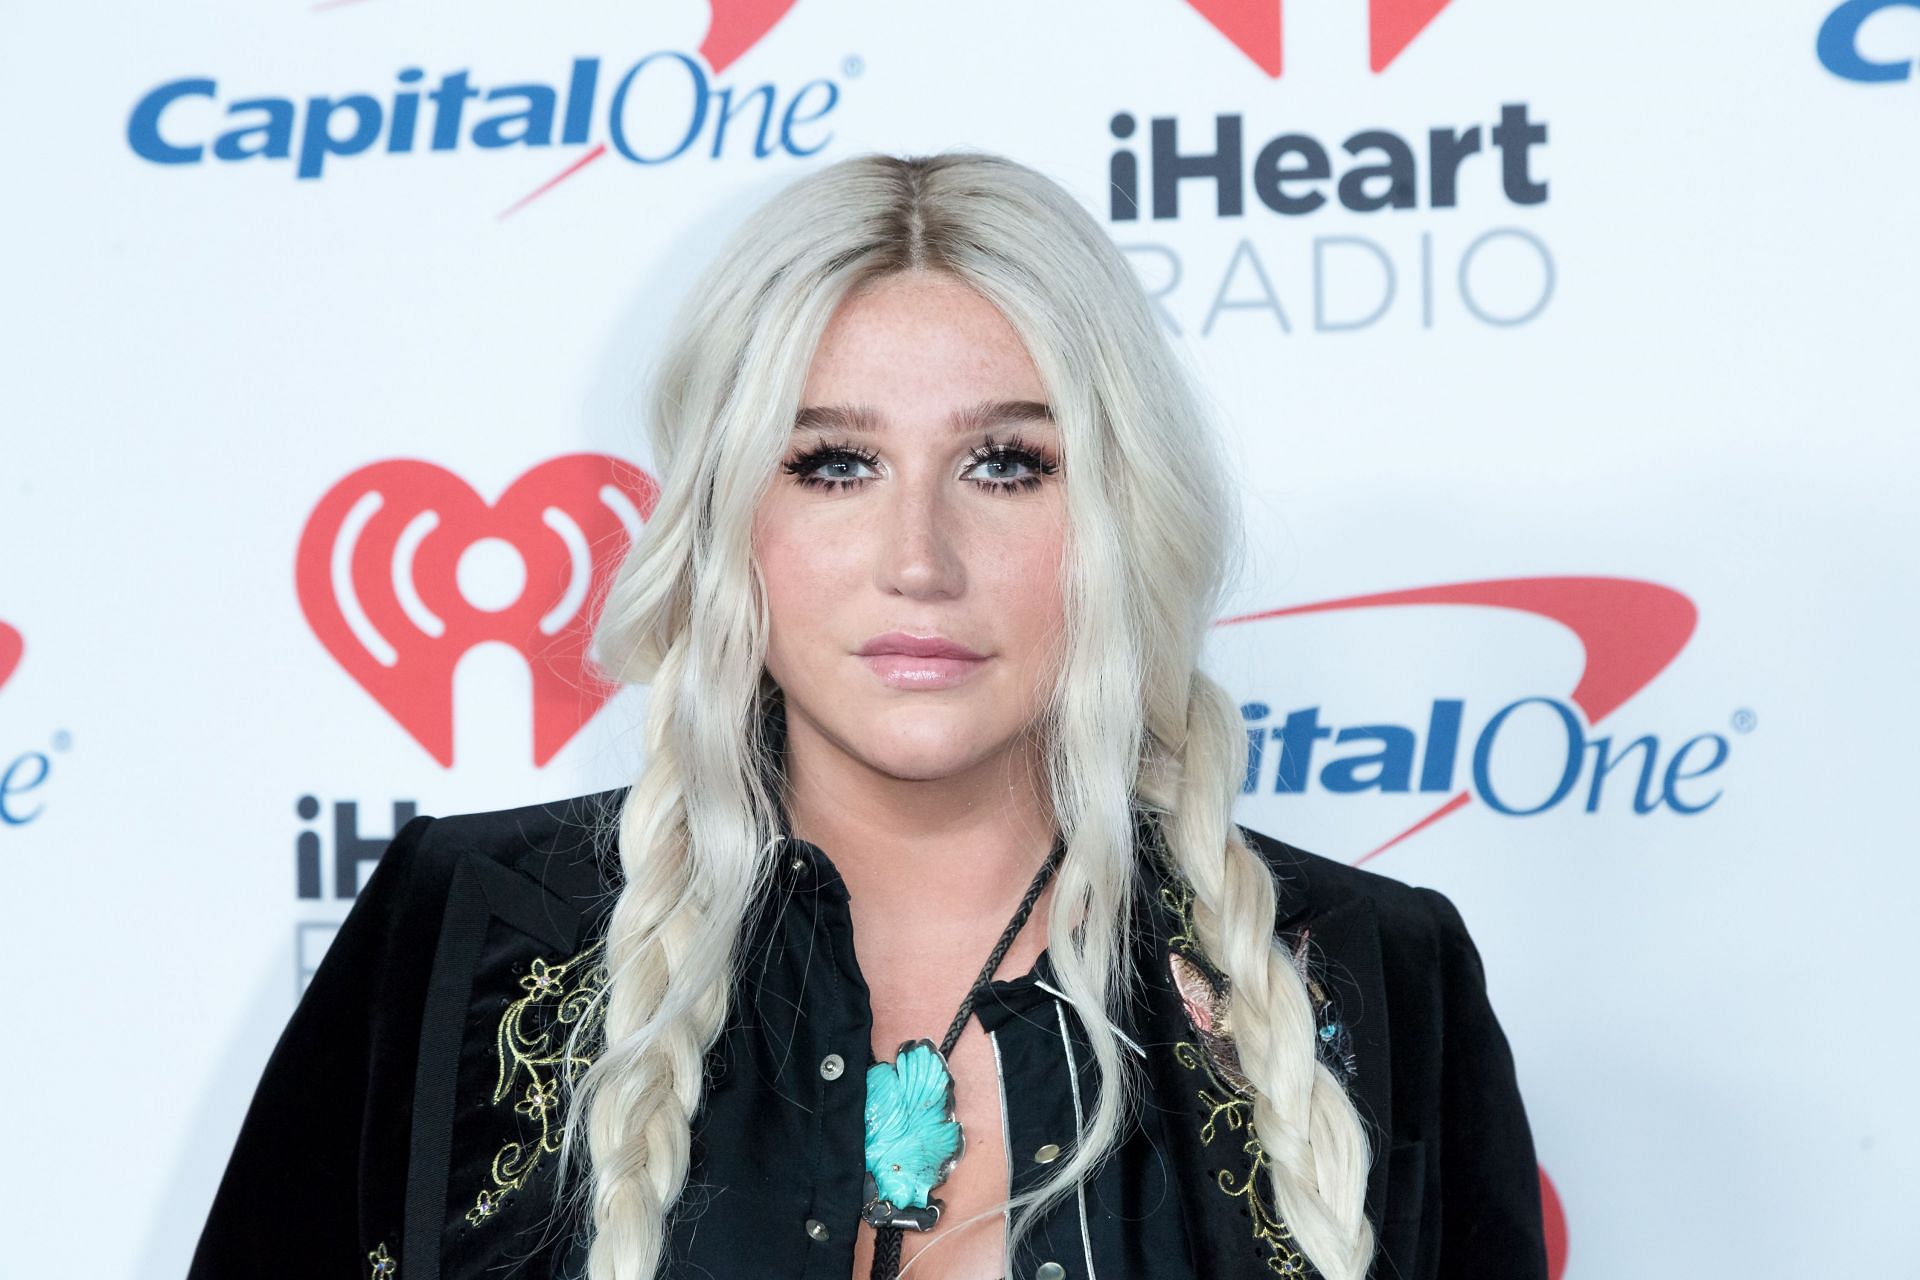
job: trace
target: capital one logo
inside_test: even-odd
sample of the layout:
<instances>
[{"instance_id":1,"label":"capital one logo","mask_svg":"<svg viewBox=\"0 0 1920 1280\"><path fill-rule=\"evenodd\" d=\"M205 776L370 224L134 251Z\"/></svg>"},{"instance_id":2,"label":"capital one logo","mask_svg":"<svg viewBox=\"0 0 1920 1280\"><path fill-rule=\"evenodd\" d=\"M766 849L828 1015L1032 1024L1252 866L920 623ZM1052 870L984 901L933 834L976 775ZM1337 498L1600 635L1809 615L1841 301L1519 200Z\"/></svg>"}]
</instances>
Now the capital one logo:
<instances>
[{"instance_id":1,"label":"capital one logo","mask_svg":"<svg viewBox=\"0 0 1920 1280\"><path fill-rule=\"evenodd\" d=\"M588 658L593 608L658 496L657 483L636 468L608 455L581 453L552 458L526 471L490 504L460 476L430 462L406 459L375 462L344 477L320 499L302 531L294 567L299 604L314 634L337 663L442 766L453 765L454 673L461 658L479 643L502 642L521 654L532 677L532 763L546 765L617 690ZM500 598L475 598L475 556L517 566L517 587Z\"/></svg>"},{"instance_id":2,"label":"capital one logo","mask_svg":"<svg viewBox=\"0 0 1920 1280\"><path fill-rule=\"evenodd\" d=\"M1508 817L1527 817L1566 805L1586 811L1627 811L1643 816L1663 809L1683 816L1703 812L1718 799L1703 790L1730 755L1729 739L1716 732L1697 733L1670 749L1659 734L1644 733L1623 744L1593 731L1676 660L1694 631L1698 612L1686 595L1660 584L1632 579L1572 576L1472 581L1335 599L1222 619L1221 626L1243 626L1313 614L1420 606L1459 606L1515 611L1556 622L1571 631L1581 645L1584 666L1572 690L1523 696L1488 714L1469 732L1467 701L1439 695L1413 724L1378 720L1343 726L1323 723L1319 704L1277 714L1262 700L1243 704L1248 743L1245 791L1297 796L1318 791L1333 797L1431 796L1432 810L1355 861L1358 866L1475 802ZM1525 795L1495 761L1499 745L1528 717L1552 726L1559 776L1544 794Z\"/></svg>"},{"instance_id":3,"label":"capital one logo","mask_svg":"<svg viewBox=\"0 0 1920 1280\"><path fill-rule=\"evenodd\" d=\"M1270 76L1278 78L1282 70L1283 26L1283 0L1187 0L1188 4ZM1373 72L1383 72L1430 23L1451 0L1368 0L1369 62Z\"/></svg>"}]
</instances>

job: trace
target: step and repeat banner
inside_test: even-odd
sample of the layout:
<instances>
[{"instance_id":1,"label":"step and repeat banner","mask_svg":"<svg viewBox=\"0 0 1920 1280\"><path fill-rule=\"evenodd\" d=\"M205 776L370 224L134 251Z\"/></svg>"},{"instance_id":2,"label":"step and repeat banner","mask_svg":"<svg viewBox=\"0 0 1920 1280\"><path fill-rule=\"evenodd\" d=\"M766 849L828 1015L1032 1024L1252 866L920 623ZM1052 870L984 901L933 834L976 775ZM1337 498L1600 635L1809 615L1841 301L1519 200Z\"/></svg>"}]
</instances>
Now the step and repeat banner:
<instances>
[{"instance_id":1,"label":"step and repeat banner","mask_svg":"<svg viewBox=\"0 0 1920 1280\"><path fill-rule=\"evenodd\" d=\"M858 152L987 148L1035 165L1073 190L1124 250L1231 438L1254 552L1208 659L1242 703L1249 749L1240 821L1327 856L1449 894L1478 940L1536 1133L1556 1277L1920 1276L1903 1229L1920 1189L1909 917L1919 888L1906 800L1913 794L1920 330L1920 4L1902 0L1560 6L1516 0L1150 0L909 6L866 0L667 0L551 6L413 1L76 3L11 7L0 52L8 192L0 204L0 932L14 1049L6 1055L8 1275L180 1276L267 1053L388 838L412 816L524 805L630 782L640 768L645 689L582 702L588 601L652 509L654 471L638 413L672 307L744 212L802 173Z\"/></svg>"}]
</instances>

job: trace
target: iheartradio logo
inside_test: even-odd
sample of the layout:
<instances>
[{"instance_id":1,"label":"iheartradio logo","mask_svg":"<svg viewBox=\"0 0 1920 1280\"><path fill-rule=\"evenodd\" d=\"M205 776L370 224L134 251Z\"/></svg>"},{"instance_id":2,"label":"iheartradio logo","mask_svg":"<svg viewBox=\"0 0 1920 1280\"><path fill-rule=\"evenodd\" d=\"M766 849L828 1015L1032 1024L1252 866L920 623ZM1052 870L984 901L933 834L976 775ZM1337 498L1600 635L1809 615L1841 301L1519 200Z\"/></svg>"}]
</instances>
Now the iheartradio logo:
<instances>
[{"instance_id":1,"label":"iheartradio logo","mask_svg":"<svg viewBox=\"0 0 1920 1280\"><path fill-rule=\"evenodd\" d=\"M524 657L531 677L533 764L544 767L618 690L587 656L593 618L588 614L659 497L656 481L634 466L604 454L579 453L552 458L523 473L491 504L457 474L430 462L402 458L369 464L340 479L317 503L302 532L294 567L299 604L316 637L338 664L442 766L453 766L454 669L469 650L486 641L508 644ZM485 597L475 565L518 564L518 586L501 600Z\"/></svg>"}]
</instances>

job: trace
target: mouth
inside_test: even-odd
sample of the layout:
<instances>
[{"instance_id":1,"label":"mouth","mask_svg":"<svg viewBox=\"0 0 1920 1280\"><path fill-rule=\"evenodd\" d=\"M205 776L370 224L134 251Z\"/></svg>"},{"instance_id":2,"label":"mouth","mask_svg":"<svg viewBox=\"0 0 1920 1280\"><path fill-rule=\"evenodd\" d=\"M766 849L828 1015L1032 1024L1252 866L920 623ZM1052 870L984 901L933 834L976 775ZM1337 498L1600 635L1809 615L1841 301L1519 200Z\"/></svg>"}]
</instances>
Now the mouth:
<instances>
[{"instance_id":1,"label":"mouth","mask_svg":"<svg viewBox=\"0 0 1920 1280\"><path fill-rule=\"evenodd\" d=\"M907 689L936 689L952 687L972 677L987 661L987 656L944 636L921 636L896 631L873 637L855 654L888 687Z\"/></svg>"}]
</instances>

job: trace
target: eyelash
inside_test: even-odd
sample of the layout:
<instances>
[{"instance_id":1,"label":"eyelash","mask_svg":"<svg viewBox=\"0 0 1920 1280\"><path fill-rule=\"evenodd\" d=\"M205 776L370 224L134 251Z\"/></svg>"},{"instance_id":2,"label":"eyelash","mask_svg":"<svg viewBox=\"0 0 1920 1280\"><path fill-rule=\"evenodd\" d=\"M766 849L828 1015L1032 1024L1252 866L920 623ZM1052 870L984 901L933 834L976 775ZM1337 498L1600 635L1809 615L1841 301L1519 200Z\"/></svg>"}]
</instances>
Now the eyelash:
<instances>
[{"instance_id":1,"label":"eyelash","mask_svg":"<svg viewBox=\"0 0 1920 1280\"><path fill-rule=\"evenodd\" d=\"M985 491L1003 494L1032 491L1044 483L1044 478L1057 472L1058 464L1045 452L1016 435L1004 441L996 441L991 437L968 453L968 465L1018 463L1027 467L1032 474L1008 480L978 482ZM857 462L870 467L877 466L879 460L876 454L851 442L838 440L822 442L783 464L783 469L804 487L826 490L851 490L872 477L852 477L837 481L810 474L821 465Z\"/></svg>"}]
</instances>

